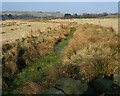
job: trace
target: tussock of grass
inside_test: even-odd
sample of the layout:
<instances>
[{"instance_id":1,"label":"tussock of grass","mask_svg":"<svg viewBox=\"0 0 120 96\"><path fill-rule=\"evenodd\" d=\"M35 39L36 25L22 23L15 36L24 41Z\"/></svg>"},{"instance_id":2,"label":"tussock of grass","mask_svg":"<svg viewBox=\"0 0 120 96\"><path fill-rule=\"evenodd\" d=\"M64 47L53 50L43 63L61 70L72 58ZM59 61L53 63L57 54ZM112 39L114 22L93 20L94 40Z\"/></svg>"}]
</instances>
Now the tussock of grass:
<instances>
[{"instance_id":1,"label":"tussock of grass","mask_svg":"<svg viewBox=\"0 0 120 96\"><path fill-rule=\"evenodd\" d=\"M115 31L110 28L106 28L98 26L98 25L87 24L85 25L80 25L77 30L73 35L73 36L68 44L65 48L62 53L62 64L64 65L61 65L61 74L65 75L70 77L70 73L71 72L67 71L72 69L68 66L70 65L72 66L74 65L78 67L80 72L71 74L71 78L72 76L74 79L74 75L78 78L83 81L88 82L93 79L97 77L102 77L106 75L109 76L110 74L114 74L115 71L119 65L118 64L118 55L119 51L118 44L118 36L115 35Z\"/></svg>"}]
</instances>

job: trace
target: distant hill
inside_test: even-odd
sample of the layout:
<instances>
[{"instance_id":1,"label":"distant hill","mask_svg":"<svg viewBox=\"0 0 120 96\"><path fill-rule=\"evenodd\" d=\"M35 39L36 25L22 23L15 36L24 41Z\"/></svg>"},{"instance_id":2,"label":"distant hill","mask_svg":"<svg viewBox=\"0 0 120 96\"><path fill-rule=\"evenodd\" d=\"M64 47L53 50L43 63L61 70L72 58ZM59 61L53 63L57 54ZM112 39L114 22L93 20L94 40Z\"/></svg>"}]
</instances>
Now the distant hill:
<instances>
[{"instance_id":1,"label":"distant hill","mask_svg":"<svg viewBox=\"0 0 120 96\"><path fill-rule=\"evenodd\" d=\"M0 13L0 17L1 16L3 20L10 19L21 19L24 18L22 19L29 18L59 18L64 17L64 14L63 14L59 12L22 12L12 11L10 12L4 12Z\"/></svg>"},{"instance_id":2,"label":"distant hill","mask_svg":"<svg viewBox=\"0 0 120 96\"><path fill-rule=\"evenodd\" d=\"M107 12L92 14L94 13L90 13L76 14L72 14L68 13L64 14L59 12L41 12L43 11L37 12L27 12L21 11L22 12L12 11L8 12L10 11L7 11L0 13L0 19L4 20L15 19L25 19L40 18L52 19L59 18L63 18L67 19L76 18L117 18L118 16L118 14L116 13L105 13Z\"/></svg>"},{"instance_id":3,"label":"distant hill","mask_svg":"<svg viewBox=\"0 0 120 96\"><path fill-rule=\"evenodd\" d=\"M108 14L110 15L106 16L106 18L118 18L118 14Z\"/></svg>"}]
</instances>

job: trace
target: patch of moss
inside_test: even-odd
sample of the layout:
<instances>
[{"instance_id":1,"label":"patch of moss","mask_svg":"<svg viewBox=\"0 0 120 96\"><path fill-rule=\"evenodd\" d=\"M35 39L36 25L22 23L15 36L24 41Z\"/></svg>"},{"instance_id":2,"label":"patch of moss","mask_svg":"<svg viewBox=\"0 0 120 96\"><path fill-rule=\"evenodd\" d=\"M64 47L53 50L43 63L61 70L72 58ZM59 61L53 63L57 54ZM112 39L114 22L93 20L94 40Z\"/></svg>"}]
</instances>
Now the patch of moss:
<instances>
[{"instance_id":1,"label":"patch of moss","mask_svg":"<svg viewBox=\"0 0 120 96\"><path fill-rule=\"evenodd\" d=\"M58 43L58 45L57 43L54 49L55 52L59 52L66 46L73 35L73 33L77 30L75 29L77 28L73 27L71 28L69 33L63 41Z\"/></svg>"}]
</instances>

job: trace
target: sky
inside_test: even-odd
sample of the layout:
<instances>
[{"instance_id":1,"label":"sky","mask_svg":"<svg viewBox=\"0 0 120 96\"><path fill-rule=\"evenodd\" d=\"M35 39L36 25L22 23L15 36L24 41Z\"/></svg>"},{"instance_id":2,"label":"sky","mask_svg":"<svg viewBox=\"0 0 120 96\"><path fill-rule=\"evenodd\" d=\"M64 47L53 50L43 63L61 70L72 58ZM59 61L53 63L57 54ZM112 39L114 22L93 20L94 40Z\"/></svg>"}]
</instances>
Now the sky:
<instances>
[{"instance_id":1,"label":"sky","mask_svg":"<svg viewBox=\"0 0 120 96\"><path fill-rule=\"evenodd\" d=\"M74 13L72 14L77 13L101 13L103 12L114 13L118 11L118 3L116 2L3 2L2 5L2 11L36 11L51 12L58 12L58 11L62 13Z\"/></svg>"}]
</instances>

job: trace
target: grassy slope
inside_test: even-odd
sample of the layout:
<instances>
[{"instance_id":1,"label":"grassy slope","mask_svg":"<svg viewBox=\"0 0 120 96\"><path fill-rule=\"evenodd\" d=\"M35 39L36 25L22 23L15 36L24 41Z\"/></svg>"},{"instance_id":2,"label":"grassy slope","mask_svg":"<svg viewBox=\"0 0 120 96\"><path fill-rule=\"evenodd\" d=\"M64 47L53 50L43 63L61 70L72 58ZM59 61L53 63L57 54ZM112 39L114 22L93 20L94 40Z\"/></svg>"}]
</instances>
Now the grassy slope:
<instances>
[{"instance_id":1,"label":"grassy slope","mask_svg":"<svg viewBox=\"0 0 120 96\"><path fill-rule=\"evenodd\" d=\"M72 27L68 36L66 36L66 39L58 43L55 47L55 49L54 47L55 52L53 52L42 57L37 61L33 61L29 66L26 67L28 68L23 69L21 73L19 73L13 82L11 87L7 90L4 93L4 94L9 93L9 94L11 93L15 94L19 93L19 88L21 89L20 87L26 83L27 81L31 81L37 83L38 85L43 84L42 86L50 85L50 83L54 83L54 82L58 76L57 68L59 67L60 61L60 53L59 53L62 49L60 48L65 48L63 47L67 45L69 41L76 29L77 28ZM58 50L59 49L61 50Z\"/></svg>"},{"instance_id":2,"label":"grassy slope","mask_svg":"<svg viewBox=\"0 0 120 96\"><path fill-rule=\"evenodd\" d=\"M105 16L105 18L118 18L118 15L107 15L109 16Z\"/></svg>"},{"instance_id":3,"label":"grassy slope","mask_svg":"<svg viewBox=\"0 0 120 96\"><path fill-rule=\"evenodd\" d=\"M93 79L97 77L102 76L113 74L114 74L115 69L118 67L118 52L119 54L118 45L118 37L112 29L113 28L105 28L97 25L87 24L85 25L83 25L79 26L79 28L75 33L70 41L68 45L63 52L62 57L63 57L62 62L63 60L63 65L61 73L63 72L64 75L70 77L79 79L84 81L89 82L89 80ZM71 71L72 69L72 73Z\"/></svg>"}]
</instances>

